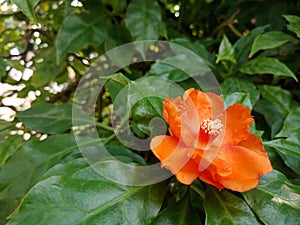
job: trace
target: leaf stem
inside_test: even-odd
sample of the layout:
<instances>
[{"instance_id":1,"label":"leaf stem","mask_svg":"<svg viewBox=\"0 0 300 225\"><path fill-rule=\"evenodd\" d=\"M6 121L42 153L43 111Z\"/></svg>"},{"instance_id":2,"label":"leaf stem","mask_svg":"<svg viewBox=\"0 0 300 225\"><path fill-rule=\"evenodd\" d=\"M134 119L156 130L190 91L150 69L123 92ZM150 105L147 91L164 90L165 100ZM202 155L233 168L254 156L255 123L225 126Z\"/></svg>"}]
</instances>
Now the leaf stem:
<instances>
[{"instance_id":1,"label":"leaf stem","mask_svg":"<svg viewBox=\"0 0 300 225\"><path fill-rule=\"evenodd\" d=\"M203 190L202 190L198 187L197 186L192 184L191 187L195 192L201 196L201 198L205 199L203 198L205 198L205 194Z\"/></svg>"},{"instance_id":2,"label":"leaf stem","mask_svg":"<svg viewBox=\"0 0 300 225\"><path fill-rule=\"evenodd\" d=\"M95 124L96 126L104 129L110 131L114 131L114 129L113 128L109 126L99 122L95 122Z\"/></svg>"}]
</instances>

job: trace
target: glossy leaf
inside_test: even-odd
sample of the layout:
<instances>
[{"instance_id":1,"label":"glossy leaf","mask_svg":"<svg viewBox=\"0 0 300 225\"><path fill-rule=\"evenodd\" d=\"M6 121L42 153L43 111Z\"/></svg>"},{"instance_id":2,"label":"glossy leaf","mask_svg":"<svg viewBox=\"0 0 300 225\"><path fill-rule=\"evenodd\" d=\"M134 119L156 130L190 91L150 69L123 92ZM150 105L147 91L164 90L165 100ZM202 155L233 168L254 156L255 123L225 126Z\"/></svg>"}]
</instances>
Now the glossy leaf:
<instances>
[{"instance_id":1,"label":"glossy leaf","mask_svg":"<svg viewBox=\"0 0 300 225\"><path fill-rule=\"evenodd\" d=\"M254 110L264 116L266 122L271 129L271 138L275 138L273 137L279 132L282 127L283 122L283 118L275 104L274 104L270 101L264 99L260 99L255 105Z\"/></svg>"},{"instance_id":2,"label":"glossy leaf","mask_svg":"<svg viewBox=\"0 0 300 225\"><path fill-rule=\"evenodd\" d=\"M197 54L209 67L210 68L215 68L215 56L209 52L206 48L204 44L203 44L199 41L192 42L189 40L185 38L177 38L175 39L171 39L170 42L174 43L189 49Z\"/></svg>"},{"instance_id":3,"label":"glossy leaf","mask_svg":"<svg viewBox=\"0 0 300 225\"><path fill-rule=\"evenodd\" d=\"M300 136L298 137L293 137L285 139L279 139L266 142L264 142L264 145L275 148L275 149L282 158L284 161L286 165L287 165L293 170L297 173L300 174Z\"/></svg>"},{"instance_id":4,"label":"glossy leaf","mask_svg":"<svg viewBox=\"0 0 300 225\"><path fill-rule=\"evenodd\" d=\"M35 140L30 141L25 144L9 158L3 167L0 172L0 199L11 199L23 197L27 190L33 186L45 172L61 159L65 155L69 153L73 150L77 148L73 135L69 134L54 136L50 137L43 141Z\"/></svg>"},{"instance_id":5,"label":"glossy leaf","mask_svg":"<svg viewBox=\"0 0 300 225\"><path fill-rule=\"evenodd\" d=\"M259 90L263 98L271 102L276 106L283 117L286 117L289 113L291 110L295 109L298 105L297 103L292 100L292 96L291 93L286 90L282 89L281 87L268 85L263 85L259 87Z\"/></svg>"},{"instance_id":6,"label":"glossy leaf","mask_svg":"<svg viewBox=\"0 0 300 225\"><path fill-rule=\"evenodd\" d=\"M38 22L36 18L36 16L34 10L35 6L38 4L39 0L13 0L14 4L16 4L26 16L32 20L36 23Z\"/></svg>"},{"instance_id":7,"label":"glossy leaf","mask_svg":"<svg viewBox=\"0 0 300 225\"><path fill-rule=\"evenodd\" d=\"M234 92L247 93L248 93L251 101L251 104L254 105L257 101L258 100L260 95L259 92L256 87L252 82L243 79L235 78L227 78L221 85L222 91L224 95L233 94Z\"/></svg>"},{"instance_id":8,"label":"glossy leaf","mask_svg":"<svg viewBox=\"0 0 300 225\"><path fill-rule=\"evenodd\" d=\"M224 35L220 45L217 57L216 62L217 63L221 61L229 61L235 64L236 62L234 51L234 49L232 45L229 41L225 34Z\"/></svg>"},{"instance_id":9,"label":"glossy leaf","mask_svg":"<svg viewBox=\"0 0 300 225\"><path fill-rule=\"evenodd\" d=\"M128 6L125 18L125 22L128 29L135 40L157 40L159 36L160 29L160 23L162 23L161 10L158 4L155 0L133 0Z\"/></svg>"},{"instance_id":10,"label":"glossy leaf","mask_svg":"<svg viewBox=\"0 0 300 225\"><path fill-rule=\"evenodd\" d=\"M285 15L283 16L289 23L287 27L289 30L295 33L296 33L297 37L300 38L300 18L299 16L291 15Z\"/></svg>"},{"instance_id":11,"label":"glossy leaf","mask_svg":"<svg viewBox=\"0 0 300 225\"><path fill-rule=\"evenodd\" d=\"M103 10L96 10L84 12L80 14L70 15L65 18L61 27L57 35L55 44L57 57L57 64L60 64L63 60L66 54L75 52L89 45L99 46L100 44L104 42L107 36L107 22L105 18Z\"/></svg>"},{"instance_id":12,"label":"glossy leaf","mask_svg":"<svg viewBox=\"0 0 300 225\"><path fill-rule=\"evenodd\" d=\"M3 58L0 57L0 79L6 75L6 63Z\"/></svg>"},{"instance_id":13,"label":"glossy leaf","mask_svg":"<svg viewBox=\"0 0 300 225\"><path fill-rule=\"evenodd\" d=\"M152 225L200 225L202 224L200 219L198 215L193 207L190 201L189 194L185 194L184 197L177 202L173 205L168 207L161 212L151 224Z\"/></svg>"},{"instance_id":14,"label":"glossy leaf","mask_svg":"<svg viewBox=\"0 0 300 225\"><path fill-rule=\"evenodd\" d=\"M108 90L113 101L116 99L119 93L123 88L129 84L130 80L125 76L121 73L117 73L110 77L106 83L105 86Z\"/></svg>"},{"instance_id":15,"label":"glossy leaf","mask_svg":"<svg viewBox=\"0 0 300 225\"><path fill-rule=\"evenodd\" d=\"M248 204L258 217L264 224L271 225L275 224L278 225L294 224L298 224L300 217L299 210L300 212L300 186L292 184L288 180L284 175L277 171L273 170L274 171L270 173L261 177L259 184L256 188L247 192L243 193L243 194Z\"/></svg>"},{"instance_id":16,"label":"glossy leaf","mask_svg":"<svg viewBox=\"0 0 300 225\"><path fill-rule=\"evenodd\" d=\"M31 84L35 86L36 87L41 87L48 83L56 77L63 69L65 65L62 63L59 65L56 64L56 53L55 48L51 48L41 54L38 60L36 61L42 61L35 65L35 70L33 75L31 79Z\"/></svg>"},{"instance_id":17,"label":"glossy leaf","mask_svg":"<svg viewBox=\"0 0 300 225\"><path fill-rule=\"evenodd\" d=\"M189 75L183 71L177 68L167 64L159 62L155 62L157 63L154 63L149 71L146 75L147 76L156 76L161 77L177 82L183 81L189 78Z\"/></svg>"},{"instance_id":18,"label":"glossy leaf","mask_svg":"<svg viewBox=\"0 0 300 225\"><path fill-rule=\"evenodd\" d=\"M75 170L73 165L69 163L56 169L57 175L54 173L48 178L41 181L33 187L22 201L20 208L8 225L27 224L39 224L56 225L59 220L61 225L86 224L92 225L101 223L101 225L122 224L147 224L157 215L162 203L164 196L163 190L164 186L163 184L133 187L120 185L102 177L91 167L85 167ZM78 160L74 163L78 164Z\"/></svg>"},{"instance_id":19,"label":"glossy leaf","mask_svg":"<svg viewBox=\"0 0 300 225\"><path fill-rule=\"evenodd\" d=\"M225 108L226 108L236 103L240 103L251 110L252 110L253 105L252 105L249 94L248 93L244 93L236 92L228 95L224 95Z\"/></svg>"},{"instance_id":20,"label":"glossy leaf","mask_svg":"<svg viewBox=\"0 0 300 225\"><path fill-rule=\"evenodd\" d=\"M282 130L275 136L277 137L300 137L300 126L299 128L300 120L300 107L298 107L298 108L290 112L286 118L284 122Z\"/></svg>"},{"instance_id":21,"label":"glossy leaf","mask_svg":"<svg viewBox=\"0 0 300 225\"><path fill-rule=\"evenodd\" d=\"M25 126L32 130L42 133L46 133L53 134L61 133L71 128L72 122L76 122L77 125L81 123L82 124L90 124L91 120L89 116L84 112L77 108L76 121L72 121L72 105L68 104L56 105L48 103L43 103L41 104L35 105L27 110L24 111L18 114L19 120L25 124Z\"/></svg>"},{"instance_id":22,"label":"glossy leaf","mask_svg":"<svg viewBox=\"0 0 300 225\"><path fill-rule=\"evenodd\" d=\"M22 136L18 135L13 135L15 136L9 136L9 138L0 141L0 168L4 165L7 159L24 144L24 140L23 140Z\"/></svg>"},{"instance_id":23,"label":"glossy leaf","mask_svg":"<svg viewBox=\"0 0 300 225\"><path fill-rule=\"evenodd\" d=\"M251 75L264 74L271 74L275 76L280 76L291 77L295 79L297 82L297 79L294 73L284 64L278 60L274 58L260 57L253 59L246 63L241 66L239 70L244 73Z\"/></svg>"},{"instance_id":24,"label":"glossy leaf","mask_svg":"<svg viewBox=\"0 0 300 225\"><path fill-rule=\"evenodd\" d=\"M258 35L255 39L252 46L251 51L249 56L251 57L257 52L260 50L270 49L278 47L288 42L291 42L295 44L298 42L296 39L289 35L280 31L271 31L273 32L269 32L262 34Z\"/></svg>"},{"instance_id":25,"label":"glossy leaf","mask_svg":"<svg viewBox=\"0 0 300 225\"><path fill-rule=\"evenodd\" d=\"M261 224L257 220L255 216L247 204L240 198L236 196L225 190L219 191L213 187L209 187L206 191L204 203L204 207L206 214L206 219L205 224L208 225L248 225Z\"/></svg>"},{"instance_id":26,"label":"glossy leaf","mask_svg":"<svg viewBox=\"0 0 300 225\"><path fill-rule=\"evenodd\" d=\"M252 44L255 38L265 30L268 26L269 25L265 26L258 27L250 31L250 33L246 35L246 36L239 39L236 42L233 46L236 60L238 61L244 57L246 57L248 52L250 51Z\"/></svg>"}]
</instances>

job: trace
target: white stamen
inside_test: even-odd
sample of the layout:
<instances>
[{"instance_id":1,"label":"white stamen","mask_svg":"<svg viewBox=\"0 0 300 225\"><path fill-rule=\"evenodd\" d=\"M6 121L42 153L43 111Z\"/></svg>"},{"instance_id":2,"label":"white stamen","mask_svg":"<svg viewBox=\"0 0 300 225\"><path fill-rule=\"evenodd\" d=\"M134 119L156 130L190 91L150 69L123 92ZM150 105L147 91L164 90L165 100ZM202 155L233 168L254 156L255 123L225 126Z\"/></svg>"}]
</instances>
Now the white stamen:
<instances>
[{"instance_id":1,"label":"white stamen","mask_svg":"<svg viewBox=\"0 0 300 225\"><path fill-rule=\"evenodd\" d=\"M204 132L209 134L210 135L215 135L215 136L219 134L222 130L223 125L220 119L213 120L207 119L205 119L201 124L201 128Z\"/></svg>"}]
</instances>

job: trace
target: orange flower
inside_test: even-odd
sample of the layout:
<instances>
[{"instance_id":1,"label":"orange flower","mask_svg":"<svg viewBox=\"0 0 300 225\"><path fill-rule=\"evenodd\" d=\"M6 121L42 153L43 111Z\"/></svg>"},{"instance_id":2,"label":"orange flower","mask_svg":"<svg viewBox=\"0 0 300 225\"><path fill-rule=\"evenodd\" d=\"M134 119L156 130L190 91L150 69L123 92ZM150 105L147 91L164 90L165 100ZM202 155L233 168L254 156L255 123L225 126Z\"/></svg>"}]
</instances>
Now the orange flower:
<instances>
[{"instance_id":1,"label":"orange flower","mask_svg":"<svg viewBox=\"0 0 300 225\"><path fill-rule=\"evenodd\" d=\"M253 120L250 114L250 110L242 105L237 103L224 110L224 101L218 96L212 93L205 93L193 89L189 89L184 93L183 98L178 97L174 99L164 99L163 114L166 121L169 125L169 129L171 136L163 135L154 137L151 142L151 148L153 152L162 164L161 166L167 168L174 174L181 183L189 185L196 179L199 178L205 182L215 186L220 189L227 188L236 191L243 192L251 189L257 186L260 176L273 170L263 145L260 139L254 135L249 133L249 128Z\"/></svg>"}]
</instances>

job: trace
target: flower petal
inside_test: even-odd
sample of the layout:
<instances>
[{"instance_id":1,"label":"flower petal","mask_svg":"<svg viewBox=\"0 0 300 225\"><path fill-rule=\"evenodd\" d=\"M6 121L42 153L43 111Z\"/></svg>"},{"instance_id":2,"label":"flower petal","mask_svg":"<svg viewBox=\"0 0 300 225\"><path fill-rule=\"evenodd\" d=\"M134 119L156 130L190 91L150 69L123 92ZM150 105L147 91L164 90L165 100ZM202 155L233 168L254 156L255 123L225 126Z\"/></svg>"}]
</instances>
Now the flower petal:
<instances>
[{"instance_id":1,"label":"flower petal","mask_svg":"<svg viewBox=\"0 0 300 225\"><path fill-rule=\"evenodd\" d=\"M260 149L260 150L253 150L256 145L258 149L261 147L255 143L251 146L251 149L247 148L253 137L251 136L249 140L245 141L244 146L225 146L219 151L218 159L220 159L224 162L226 162L226 165L216 165L219 163L214 162L215 165L220 168L225 167L229 168L232 172L227 174L217 173L215 178L226 188L236 191L243 192L251 189L257 186L260 176L269 172L272 171L272 167L268 158L267 154Z\"/></svg>"},{"instance_id":2,"label":"flower petal","mask_svg":"<svg viewBox=\"0 0 300 225\"><path fill-rule=\"evenodd\" d=\"M251 124L254 120L250 114L250 110L242 105L242 104L237 103L233 105L228 107L225 112L225 117L226 121L225 124L223 119L223 122L225 125L223 141L223 145L230 144L228 145L233 145L239 143L239 142L247 139L249 135L249 129ZM223 134L219 135L222 136Z\"/></svg>"},{"instance_id":3,"label":"flower petal","mask_svg":"<svg viewBox=\"0 0 300 225\"><path fill-rule=\"evenodd\" d=\"M167 136L163 135L161 136L154 137L151 141L150 147L157 158L161 161L162 167L169 169L172 173L176 175L177 179L184 184L190 184L199 176L198 166L191 157L192 155L193 149L184 146L180 144L178 139L173 136Z\"/></svg>"}]
</instances>

